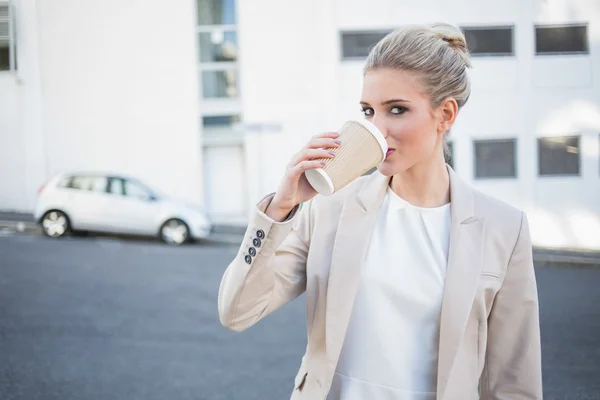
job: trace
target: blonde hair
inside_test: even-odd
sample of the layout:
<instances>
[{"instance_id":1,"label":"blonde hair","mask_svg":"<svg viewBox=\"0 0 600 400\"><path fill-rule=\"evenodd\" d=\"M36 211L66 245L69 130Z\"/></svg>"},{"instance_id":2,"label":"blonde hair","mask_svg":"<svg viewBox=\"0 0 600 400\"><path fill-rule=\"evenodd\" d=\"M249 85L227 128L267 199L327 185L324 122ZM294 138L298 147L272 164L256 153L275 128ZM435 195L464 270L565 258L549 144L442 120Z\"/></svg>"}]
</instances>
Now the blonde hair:
<instances>
[{"instance_id":1,"label":"blonde hair","mask_svg":"<svg viewBox=\"0 0 600 400\"><path fill-rule=\"evenodd\" d=\"M455 99L460 109L465 105L470 95L470 81L466 71L471 65L465 36L460 29L452 25L444 23L438 23L430 25L409 26L398 29L390 33L377 43L368 56L364 68L364 73L382 68L398 69L413 73L417 76L420 81L424 94L428 95L434 108L439 106L444 99L451 97ZM444 134L444 151L447 156L448 148L446 141L449 131Z\"/></svg>"}]
</instances>

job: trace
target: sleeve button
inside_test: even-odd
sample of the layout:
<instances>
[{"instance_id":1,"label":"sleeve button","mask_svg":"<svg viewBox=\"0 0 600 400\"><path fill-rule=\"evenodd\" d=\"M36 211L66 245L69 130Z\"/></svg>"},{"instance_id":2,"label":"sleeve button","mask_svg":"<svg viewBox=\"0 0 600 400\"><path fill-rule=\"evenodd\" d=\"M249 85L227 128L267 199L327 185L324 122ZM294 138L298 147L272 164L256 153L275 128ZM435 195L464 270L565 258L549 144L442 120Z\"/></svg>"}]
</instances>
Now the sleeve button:
<instances>
[{"instance_id":1,"label":"sleeve button","mask_svg":"<svg viewBox=\"0 0 600 400\"><path fill-rule=\"evenodd\" d=\"M257 238L255 238L254 237L253 242L254 247L259 248L261 247L261 239Z\"/></svg>"},{"instance_id":2,"label":"sleeve button","mask_svg":"<svg viewBox=\"0 0 600 400\"><path fill-rule=\"evenodd\" d=\"M255 255L256 257L256 249L254 247L250 247L248 253L249 251L250 256L254 257Z\"/></svg>"},{"instance_id":3,"label":"sleeve button","mask_svg":"<svg viewBox=\"0 0 600 400\"><path fill-rule=\"evenodd\" d=\"M245 261L247 264L251 264L252 260L252 257L250 255L246 255L245 257Z\"/></svg>"},{"instance_id":4,"label":"sleeve button","mask_svg":"<svg viewBox=\"0 0 600 400\"><path fill-rule=\"evenodd\" d=\"M256 232L256 236L260 239L264 239L265 235L264 231L260 229Z\"/></svg>"}]
</instances>

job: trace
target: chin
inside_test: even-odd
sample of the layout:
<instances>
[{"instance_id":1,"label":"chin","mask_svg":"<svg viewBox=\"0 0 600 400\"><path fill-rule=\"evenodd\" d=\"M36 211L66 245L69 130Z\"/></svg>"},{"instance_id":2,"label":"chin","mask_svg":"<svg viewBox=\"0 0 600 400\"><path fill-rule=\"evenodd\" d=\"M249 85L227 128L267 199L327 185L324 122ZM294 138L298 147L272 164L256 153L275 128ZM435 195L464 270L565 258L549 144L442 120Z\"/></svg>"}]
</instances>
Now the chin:
<instances>
[{"instance_id":1,"label":"chin","mask_svg":"<svg viewBox=\"0 0 600 400\"><path fill-rule=\"evenodd\" d=\"M394 166L394 163L389 161L390 160L386 160L377 167L378 170L382 175L391 177L392 176L397 173L398 168Z\"/></svg>"},{"instance_id":2,"label":"chin","mask_svg":"<svg viewBox=\"0 0 600 400\"><path fill-rule=\"evenodd\" d=\"M377 167L378 170L382 175L390 177L394 175L408 170L411 167L404 162L401 162L405 160L396 160L396 162L389 158L382 163Z\"/></svg>"}]
</instances>

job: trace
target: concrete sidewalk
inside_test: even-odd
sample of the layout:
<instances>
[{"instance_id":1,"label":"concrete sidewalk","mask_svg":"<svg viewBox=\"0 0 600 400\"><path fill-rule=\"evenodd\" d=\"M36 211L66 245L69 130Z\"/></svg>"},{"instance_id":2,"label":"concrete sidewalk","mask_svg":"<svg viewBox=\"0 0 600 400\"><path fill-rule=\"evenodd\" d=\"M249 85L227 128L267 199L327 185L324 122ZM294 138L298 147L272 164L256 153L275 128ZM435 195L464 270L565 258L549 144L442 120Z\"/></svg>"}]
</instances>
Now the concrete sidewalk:
<instances>
[{"instance_id":1,"label":"concrete sidewalk","mask_svg":"<svg viewBox=\"0 0 600 400\"><path fill-rule=\"evenodd\" d=\"M600 267L600 251L596 250L570 249L561 249L534 247L533 252L534 261L538 264L553 264L557 263L584 266L596 266ZM0 230L37 234L41 234L41 230L35 222L32 214L7 212L0 212ZM210 243L235 246L239 246L242 242L246 227L244 226L216 224L210 238L200 241L200 243Z\"/></svg>"}]
</instances>

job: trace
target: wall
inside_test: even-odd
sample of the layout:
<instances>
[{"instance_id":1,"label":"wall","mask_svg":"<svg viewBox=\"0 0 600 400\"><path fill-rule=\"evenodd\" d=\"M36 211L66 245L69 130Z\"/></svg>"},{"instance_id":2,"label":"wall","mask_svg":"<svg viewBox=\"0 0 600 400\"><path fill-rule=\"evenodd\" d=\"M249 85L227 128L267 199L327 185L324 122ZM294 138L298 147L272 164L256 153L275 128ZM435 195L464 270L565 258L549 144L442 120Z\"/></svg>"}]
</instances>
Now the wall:
<instances>
[{"instance_id":1,"label":"wall","mask_svg":"<svg viewBox=\"0 0 600 400\"><path fill-rule=\"evenodd\" d=\"M46 179L46 170L42 124L41 91L38 63L37 16L34 0L13 1L16 27L17 59L18 70L14 72L0 72L0 209L26 212L33 209L37 190Z\"/></svg>"},{"instance_id":2,"label":"wall","mask_svg":"<svg viewBox=\"0 0 600 400\"><path fill-rule=\"evenodd\" d=\"M18 209L19 204L25 202L26 190L23 178L25 166L25 150L20 136L19 117L20 112L19 101L20 95L19 88L16 77L10 72L0 72L0 206L7 205L11 209Z\"/></svg>"},{"instance_id":3,"label":"wall","mask_svg":"<svg viewBox=\"0 0 600 400\"><path fill-rule=\"evenodd\" d=\"M10 112L10 128L0 131L0 143L18 152L2 165L15 175L8 178L2 174L0 185L13 188L14 194L0 198L0 208L29 211L34 207L36 187L56 172L98 170L135 175L174 196L196 204L202 204L202 155L200 143L198 112L198 78L196 69L197 51L195 2L191 0L172 1L166 9L164 2L139 0L124 2L113 0L102 1L80 0L23 1L16 0L19 54L24 54L18 63L22 82L5 83L0 77L0 105L11 104L1 113ZM4 89L9 85L18 86L10 92ZM17 181L26 188L18 188Z\"/></svg>"}]
</instances>

